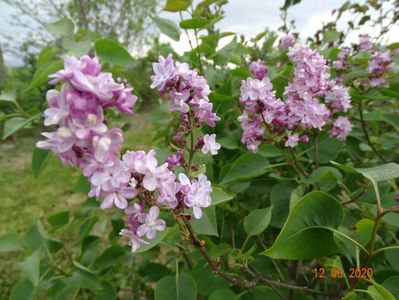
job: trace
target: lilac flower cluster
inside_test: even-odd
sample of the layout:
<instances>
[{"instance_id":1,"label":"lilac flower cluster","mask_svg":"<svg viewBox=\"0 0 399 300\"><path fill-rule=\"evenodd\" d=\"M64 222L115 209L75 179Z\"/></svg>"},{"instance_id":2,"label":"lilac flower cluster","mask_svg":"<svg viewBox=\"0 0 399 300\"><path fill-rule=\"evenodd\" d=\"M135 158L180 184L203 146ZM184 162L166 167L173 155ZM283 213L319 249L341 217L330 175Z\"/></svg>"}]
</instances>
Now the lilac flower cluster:
<instances>
[{"instance_id":1,"label":"lilac flower cluster","mask_svg":"<svg viewBox=\"0 0 399 300\"><path fill-rule=\"evenodd\" d=\"M296 39L294 35L290 33L288 33L288 34L281 38L280 43L280 47L285 48L283 49L288 49L294 45L296 41Z\"/></svg>"},{"instance_id":2,"label":"lilac flower cluster","mask_svg":"<svg viewBox=\"0 0 399 300\"><path fill-rule=\"evenodd\" d=\"M259 79L248 78L247 80L242 81L240 102L244 107L244 113L238 118L243 129L242 141L250 151L256 152L260 143L266 139L265 132L267 132L269 138L275 142L285 141L285 147L295 147L300 142L306 143L309 139L308 134L315 130L322 131L326 125L332 125L329 135L344 140L351 130L352 126L347 118L336 114L348 111L351 106L348 90L336 80L331 80L326 61L320 54L306 46L297 45L289 49L288 56L295 65L294 78L284 90L285 101L276 98L270 79L266 77Z\"/></svg>"},{"instance_id":3,"label":"lilac flower cluster","mask_svg":"<svg viewBox=\"0 0 399 300\"><path fill-rule=\"evenodd\" d=\"M142 151L127 151L120 159L120 148L123 141L122 131L118 128L108 129L103 110L113 106L125 113L132 114L132 108L136 100L131 87L123 83L116 83L110 73L102 72L98 59L85 56L79 59L66 56L64 69L50 76L53 84L62 83L60 91L50 90L47 94L48 108L44 113L46 126L55 125L59 127L54 131L42 134L48 139L37 143L37 147L51 150L61 158L62 162L81 168L92 185L88 196L102 199L101 208L108 209L114 206L125 211L127 218L127 228L123 229L120 234L128 238L133 252L137 250L140 245L149 243L143 238L154 239L157 231L165 231L166 224L159 216L161 205L176 211L193 208L194 217L200 218L202 214L201 208L209 206L211 202L210 194L213 190L205 175L199 175L198 179L189 180L185 174L179 174L179 181L167 162L159 166L154 149L146 153ZM206 135L203 144L204 151L216 154L218 147L214 136ZM196 107L199 117L207 114L201 110L209 112L208 108ZM149 212L145 212L146 204L150 206ZM198 78L193 84L200 85ZM214 116L205 120L215 120Z\"/></svg>"},{"instance_id":4,"label":"lilac flower cluster","mask_svg":"<svg viewBox=\"0 0 399 300\"><path fill-rule=\"evenodd\" d=\"M180 111L182 115L182 119L186 119L191 116L194 118L194 122L198 124L206 124L212 127L215 127L215 122L221 120L213 111L213 105L209 101L210 90L205 78L199 75L196 70L190 70L187 63L174 62L171 53L165 58L159 55L158 63L153 63L153 68L155 75L151 76L152 81L151 88L157 88L162 96L169 98L172 102L170 105L170 110L175 111Z\"/></svg>"},{"instance_id":5,"label":"lilac flower cluster","mask_svg":"<svg viewBox=\"0 0 399 300\"><path fill-rule=\"evenodd\" d=\"M192 133L193 130L200 127L205 124L214 127L216 122L221 119L213 112L213 105L209 100L210 89L205 78L199 75L196 70L191 70L186 63L174 62L172 55L170 54L165 58L159 55L158 62L153 63L153 68L154 74L151 78L152 82L151 88L157 88L160 94L171 101L169 108L172 111L180 111L181 123L176 134L173 139L177 147L183 149L187 147L185 136ZM211 135L207 134L199 137L196 145L190 145L193 151L200 148L203 154L207 154L216 155L221 146L217 143L215 134ZM179 166L192 169L190 171L198 169L198 165L192 164L187 164L181 150L179 152L169 157L168 161L171 167ZM258 72L267 72L260 65Z\"/></svg>"},{"instance_id":6,"label":"lilac flower cluster","mask_svg":"<svg viewBox=\"0 0 399 300\"><path fill-rule=\"evenodd\" d=\"M368 74L367 79L361 80L360 85L363 87L378 87L385 86L387 82L387 76L393 72L393 56L397 54L397 50L390 51L385 49L377 50L369 35L368 34L364 34L360 35L358 47L356 51L351 51L346 48L341 50L339 54L335 63L335 67L337 71L343 72L347 71L351 67L351 63L349 61L349 57L354 56L360 51L363 52L367 52L371 54L371 58L368 63L367 69L366 70Z\"/></svg>"}]
</instances>

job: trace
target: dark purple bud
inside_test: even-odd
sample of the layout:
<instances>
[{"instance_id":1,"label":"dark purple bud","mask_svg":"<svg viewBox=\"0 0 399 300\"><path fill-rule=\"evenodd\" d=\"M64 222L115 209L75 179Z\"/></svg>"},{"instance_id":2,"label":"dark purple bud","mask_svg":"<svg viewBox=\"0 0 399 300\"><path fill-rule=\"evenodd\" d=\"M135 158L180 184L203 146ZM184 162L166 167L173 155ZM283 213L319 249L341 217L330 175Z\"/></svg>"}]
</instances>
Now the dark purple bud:
<instances>
[{"instance_id":1,"label":"dark purple bud","mask_svg":"<svg viewBox=\"0 0 399 300\"><path fill-rule=\"evenodd\" d=\"M304 135L299 138L300 142L305 143L307 143L309 141L309 137L306 135Z\"/></svg>"},{"instance_id":2,"label":"dark purple bud","mask_svg":"<svg viewBox=\"0 0 399 300\"><path fill-rule=\"evenodd\" d=\"M395 200L399 202L399 195L398 193L395 197Z\"/></svg>"},{"instance_id":3,"label":"dark purple bud","mask_svg":"<svg viewBox=\"0 0 399 300\"><path fill-rule=\"evenodd\" d=\"M204 145L204 143L203 136L199 136L198 138L198 142L196 148L199 149L203 147Z\"/></svg>"},{"instance_id":4,"label":"dark purple bud","mask_svg":"<svg viewBox=\"0 0 399 300\"><path fill-rule=\"evenodd\" d=\"M181 146L185 146L186 143L184 137L182 135L176 134L177 135L173 136L173 140L177 145Z\"/></svg>"}]
</instances>

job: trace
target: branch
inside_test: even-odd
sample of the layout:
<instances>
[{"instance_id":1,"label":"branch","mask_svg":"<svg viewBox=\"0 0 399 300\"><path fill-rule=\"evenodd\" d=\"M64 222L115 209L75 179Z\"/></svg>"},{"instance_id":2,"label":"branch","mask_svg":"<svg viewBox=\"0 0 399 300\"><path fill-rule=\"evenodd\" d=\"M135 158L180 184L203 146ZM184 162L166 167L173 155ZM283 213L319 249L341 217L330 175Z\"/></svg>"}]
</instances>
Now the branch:
<instances>
[{"instance_id":1,"label":"branch","mask_svg":"<svg viewBox=\"0 0 399 300\"><path fill-rule=\"evenodd\" d=\"M386 163L390 162L386 160L379 152L372 143L369 136L368 131L367 133L366 123L364 119L363 112L362 103L360 100L358 111L359 109L359 113L361 124L362 129L368 144L376 155L385 163Z\"/></svg>"},{"instance_id":2,"label":"branch","mask_svg":"<svg viewBox=\"0 0 399 300\"><path fill-rule=\"evenodd\" d=\"M202 254L210 266L214 273L218 274L229 282L233 285L238 286L242 288L253 288L261 282L269 285L269 286L286 288L292 290L298 291L306 293L322 295L329 296L338 296L331 294L327 294L324 292L316 290L306 287L284 282L271 278L266 277L256 272L252 271L248 268L243 271L250 275L254 278L252 280L242 279L227 273L221 269L219 264L214 261L210 256L204 246L204 243L197 237L192 228L188 220L184 218L182 218L192 243Z\"/></svg>"}]
</instances>

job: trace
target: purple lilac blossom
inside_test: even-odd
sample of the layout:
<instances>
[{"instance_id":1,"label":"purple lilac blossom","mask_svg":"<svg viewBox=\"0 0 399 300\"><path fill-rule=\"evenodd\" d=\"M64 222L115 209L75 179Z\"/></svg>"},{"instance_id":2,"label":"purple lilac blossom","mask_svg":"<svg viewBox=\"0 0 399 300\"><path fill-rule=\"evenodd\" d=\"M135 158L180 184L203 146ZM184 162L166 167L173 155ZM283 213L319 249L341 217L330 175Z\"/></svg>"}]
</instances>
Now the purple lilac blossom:
<instances>
[{"instance_id":1,"label":"purple lilac blossom","mask_svg":"<svg viewBox=\"0 0 399 300\"><path fill-rule=\"evenodd\" d=\"M295 44L296 40L295 36L293 34L289 33L288 34L281 38L280 44L283 48L287 49Z\"/></svg>"},{"instance_id":2,"label":"purple lilac blossom","mask_svg":"<svg viewBox=\"0 0 399 300\"><path fill-rule=\"evenodd\" d=\"M353 127L353 126L350 122L346 117L339 116L335 121L333 124L333 129L329 132L330 136L336 137L337 139L341 140L345 140L351 131Z\"/></svg>"},{"instance_id":3,"label":"purple lilac blossom","mask_svg":"<svg viewBox=\"0 0 399 300\"><path fill-rule=\"evenodd\" d=\"M204 145L203 146L201 149L202 153L205 154L211 153L211 155L216 155L221 146L220 144L216 142L216 134L210 134L212 135L206 134L205 134L203 138Z\"/></svg>"},{"instance_id":4,"label":"purple lilac blossom","mask_svg":"<svg viewBox=\"0 0 399 300\"><path fill-rule=\"evenodd\" d=\"M259 79L260 80L265 76L268 71L268 69L264 62L262 60L258 60L252 62L249 67L251 72L255 78Z\"/></svg>"},{"instance_id":5,"label":"purple lilac blossom","mask_svg":"<svg viewBox=\"0 0 399 300\"><path fill-rule=\"evenodd\" d=\"M96 57L83 56L79 59L66 55L64 69L50 76L52 84L62 83L60 91L50 90L46 96L49 107L44 113L44 122L46 126L57 125L56 131L42 133L48 139L37 142L37 147L51 150L59 156L63 163L79 167L92 185L88 196L102 199L101 208L108 209L114 206L125 211L128 216L127 227L121 230L120 235L127 237L134 253L141 245L149 243L142 238L153 239L156 232L165 230L165 222L159 218L159 206L152 206L146 214L143 200L140 204L131 202L137 198L142 199L151 195L154 205L165 205L171 209L193 207L195 216L200 216L200 207L210 206L210 183L203 174L192 180L189 186L183 186L178 182L168 163L158 165L155 150L151 150L147 153L140 151L127 151L120 160L120 150L123 140L122 130L118 128L108 128L104 115L104 110L115 105L121 112L130 114L137 97L131 94L132 88L124 83L116 83L110 73L101 72L101 66ZM160 60L163 66L155 65L157 79L154 84L159 87L176 75L175 71L178 70L181 85L188 85L185 89L174 92L179 93L175 98L181 107L181 111L185 111L186 100L199 102L192 106L199 119L209 124L219 119L212 112L212 104L205 100L210 91L204 78L198 76L195 71L190 71L186 64L169 65L171 58ZM207 136L207 150L213 153L218 150L218 144ZM183 152L179 152L174 159L175 166L184 162Z\"/></svg>"},{"instance_id":6,"label":"purple lilac blossom","mask_svg":"<svg viewBox=\"0 0 399 300\"><path fill-rule=\"evenodd\" d=\"M157 63L153 63L153 70L155 75L151 76L152 83L151 88L157 88L161 95L168 97L171 101L170 110L175 111L179 111L183 114L188 114L191 112L196 121L202 124L206 124L212 127L215 127L215 122L221 120L213 111L213 105L209 101L210 90L205 78L199 75L196 70L190 70L188 64L177 62L175 63L171 54L169 54L166 58L159 56Z\"/></svg>"},{"instance_id":7,"label":"purple lilac blossom","mask_svg":"<svg viewBox=\"0 0 399 300\"><path fill-rule=\"evenodd\" d=\"M204 174L200 174L197 180L193 179L191 180L183 173L179 173L179 180L181 184L182 184L184 188L183 190L185 195L184 199L184 203L185 203L187 207L192 207L194 216L196 219L200 219L202 216L202 212L201 208L205 208L211 205L211 200L210 193L212 192L211 183L207 179L207 178Z\"/></svg>"},{"instance_id":8,"label":"purple lilac blossom","mask_svg":"<svg viewBox=\"0 0 399 300\"><path fill-rule=\"evenodd\" d=\"M243 130L242 141L250 151L256 152L260 143L266 140L265 133L273 139L277 136L281 140L285 140L285 147L295 147L300 142L306 143L310 139L306 134L302 135L304 131L316 129L322 131L326 125L333 125L333 135L340 139L344 139L353 127L349 124L345 128L341 118L334 124L338 113L347 112L351 106L349 94L347 88L343 86L339 80L331 80L326 60L317 52L305 46L299 44L289 50L288 55L295 66L293 79L286 87L284 93L285 101L276 98L271 81L266 77L259 79L248 78L242 81L240 102L244 107L244 112L238 119ZM324 104L320 100L324 98Z\"/></svg>"}]
</instances>

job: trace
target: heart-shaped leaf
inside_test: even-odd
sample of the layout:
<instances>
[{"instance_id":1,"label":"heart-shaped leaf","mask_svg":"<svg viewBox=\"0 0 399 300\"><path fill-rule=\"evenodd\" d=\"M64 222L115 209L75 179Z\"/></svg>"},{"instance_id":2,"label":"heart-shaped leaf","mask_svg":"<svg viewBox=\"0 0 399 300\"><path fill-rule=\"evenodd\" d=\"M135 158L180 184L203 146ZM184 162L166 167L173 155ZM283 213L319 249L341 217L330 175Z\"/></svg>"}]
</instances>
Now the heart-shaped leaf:
<instances>
[{"instance_id":1,"label":"heart-shaped leaf","mask_svg":"<svg viewBox=\"0 0 399 300\"><path fill-rule=\"evenodd\" d=\"M335 230L340 224L344 216L343 208L336 200L327 194L319 191L315 191L306 195L297 201L292 208L285 224L283 228L272 247L264 251L262 254L276 259L312 259L333 254L338 251L338 247L335 241L333 231L328 229L330 228Z\"/></svg>"}]
</instances>

